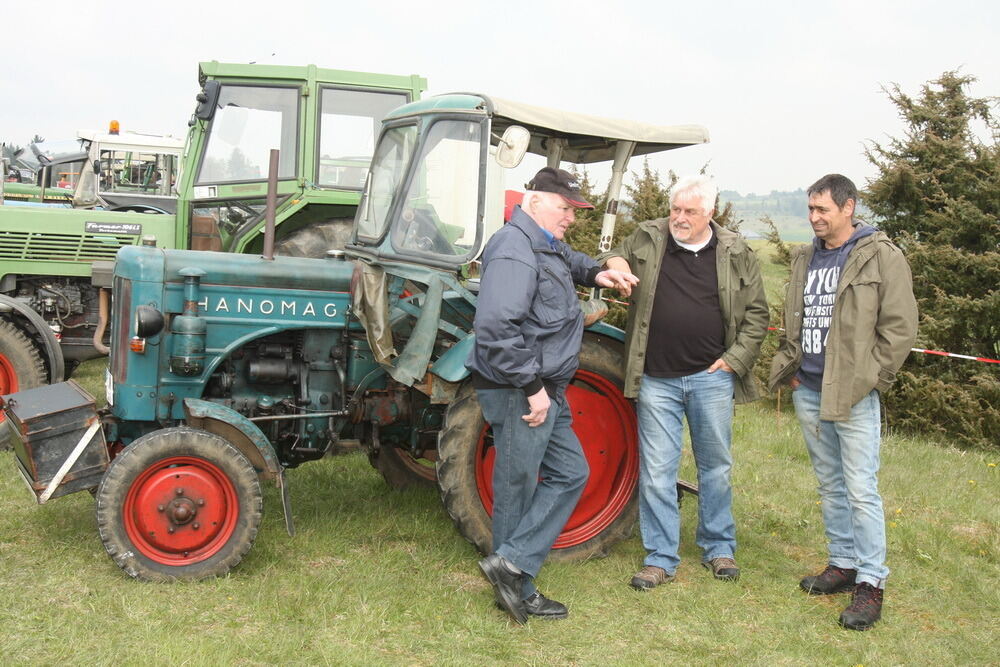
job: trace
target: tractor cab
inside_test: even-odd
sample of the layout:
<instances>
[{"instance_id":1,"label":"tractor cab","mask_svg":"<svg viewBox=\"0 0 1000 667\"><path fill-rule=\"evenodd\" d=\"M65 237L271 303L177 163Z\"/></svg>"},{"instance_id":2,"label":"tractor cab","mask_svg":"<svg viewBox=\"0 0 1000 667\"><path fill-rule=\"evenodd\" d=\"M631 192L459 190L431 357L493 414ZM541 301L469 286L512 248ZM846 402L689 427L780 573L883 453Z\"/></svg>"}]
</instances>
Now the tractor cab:
<instances>
[{"instance_id":1,"label":"tractor cab","mask_svg":"<svg viewBox=\"0 0 1000 667\"><path fill-rule=\"evenodd\" d=\"M489 237L504 223L505 182L519 176L522 183L531 177L516 170L526 152L544 157L549 166L558 167L562 161L580 165L613 160L608 207L602 238L610 239L623 176L630 157L708 142L708 133L701 125L655 126L637 122L608 119L533 106L477 94L449 94L407 104L390 113L384 121L357 216L349 253L363 260L399 261L456 270L477 258Z\"/></svg>"},{"instance_id":2,"label":"tractor cab","mask_svg":"<svg viewBox=\"0 0 1000 667\"><path fill-rule=\"evenodd\" d=\"M658 126L553 110L476 94L460 93L429 98L399 107L384 119L356 217L352 238L344 250L360 263L353 294L354 313L364 325L376 360L398 381L410 385L425 376L428 361L437 359L429 371L445 382L459 382L465 378L464 360L473 341L471 322L475 307L475 271L466 266L478 258L488 238L504 224L505 210L511 202L505 187L530 180L532 171L517 170L527 152L544 157L548 166L558 167L563 161L581 165L612 160L607 209L602 223L601 249L610 249L623 175L631 157L708 142L708 130L698 125ZM397 354L393 343L404 340L406 348Z\"/></svg>"}]
</instances>

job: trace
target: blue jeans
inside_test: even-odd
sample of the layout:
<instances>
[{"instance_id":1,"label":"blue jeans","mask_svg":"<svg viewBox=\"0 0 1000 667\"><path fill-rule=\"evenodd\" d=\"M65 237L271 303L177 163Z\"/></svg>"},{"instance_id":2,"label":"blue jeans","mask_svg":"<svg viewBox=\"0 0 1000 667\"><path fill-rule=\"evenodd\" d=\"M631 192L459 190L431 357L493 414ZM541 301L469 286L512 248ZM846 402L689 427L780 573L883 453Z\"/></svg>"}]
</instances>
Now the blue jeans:
<instances>
[{"instance_id":1,"label":"blue jeans","mask_svg":"<svg viewBox=\"0 0 1000 667\"><path fill-rule=\"evenodd\" d=\"M532 581L576 506L589 476L589 467L580 443L571 427L572 417L564 396L553 398L545 422L537 427L529 427L522 417L530 412L526 396L521 389L477 389L476 393L485 419L492 427L496 457L493 476L493 550L526 573L522 595L527 598L536 590Z\"/></svg>"},{"instance_id":2,"label":"blue jeans","mask_svg":"<svg viewBox=\"0 0 1000 667\"><path fill-rule=\"evenodd\" d=\"M703 562L720 557L734 557L736 548L735 527L731 509L732 493L730 482L732 421L734 401L734 379L731 373L716 369L712 374L704 371L680 378L660 378L643 375L638 396L638 415L640 450L639 506L640 528L647 555L643 564L659 567L673 575L679 563L680 520L676 485L682 446L683 420L687 417L698 474L699 492L698 502L699 514L696 541L703 551Z\"/></svg>"},{"instance_id":3,"label":"blue jeans","mask_svg":"<svg viewBox=\"0 0 1000 667\"><path fill-rule=\"evenodd\" d=\"M885 525L883 507L877 486L880 440L880 400L878 392L874 390L852 407L849 420L836 422L819 419L821 394L801 385L793 393L793 402L817 479L831 566L858 570L856 581L882 588L889 573L885 564L886 552Z\"/></svg>"}]
</instances>

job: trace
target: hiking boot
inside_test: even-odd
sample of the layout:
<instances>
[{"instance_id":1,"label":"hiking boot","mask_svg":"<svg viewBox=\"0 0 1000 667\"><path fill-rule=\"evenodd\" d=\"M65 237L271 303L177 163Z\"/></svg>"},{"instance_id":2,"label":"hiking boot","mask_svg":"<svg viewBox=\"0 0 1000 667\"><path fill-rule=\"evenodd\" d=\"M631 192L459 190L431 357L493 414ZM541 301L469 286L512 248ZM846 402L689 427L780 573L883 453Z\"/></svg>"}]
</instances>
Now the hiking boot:
<instances>
[{"instance_id":1,"label":"hiking boot","mask_svg":"<svg viewBox=\"0 0 1000 667\"><path fill-rule=\"evenodd\" d=\"M740 575L740 571L733 558L727 557L714 558L707 562L703 563L704 567L711 569L714 577L719 580L734 581L738 580Z\"/></svg>"},{"instance_id":2,"label":"hiking boot","mask_svg":"<svg viewBox=\"0 0 1000 667\"><path fill-rule=\"evenodd\" d=\"M880 619L883 599L883 590L873 586L863 581L855 586L851 603L841 614L839 620L840 625L846 629L862 631L869 629Z\"/></svg>"},{"instance_id":3,"label":"hiking boot","mask_svg":"<svg viewBox=\"0 0 1000 667\"><path fill-rule=\"evenodd\" d=\"M663 568L647 565L632 577L630 585L637 590L649 590L661 584L673 581L674 575L667 573Z\"/></svg>"},{"instance_id":4,"label":"hiking boot","mask_svg":"<svg viewBox=\"0 0 1000 667\"><path fill-rule=\"evenodd\" d=\"M800 588L812 595L823 595L844 592L854 589L857 570L835 567L829 564L821 574L804 577L800 583Z\"/></svg>"}]
</instances>

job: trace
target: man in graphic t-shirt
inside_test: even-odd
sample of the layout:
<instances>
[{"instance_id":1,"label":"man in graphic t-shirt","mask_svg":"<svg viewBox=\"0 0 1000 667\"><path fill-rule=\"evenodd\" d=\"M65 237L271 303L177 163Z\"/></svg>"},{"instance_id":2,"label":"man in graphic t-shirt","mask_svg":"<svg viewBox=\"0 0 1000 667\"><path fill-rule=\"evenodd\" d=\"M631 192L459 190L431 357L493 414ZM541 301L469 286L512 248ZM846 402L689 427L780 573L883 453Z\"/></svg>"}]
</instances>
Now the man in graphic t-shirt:
<instances>
[{"instance_id":1,"label":"man in graphic t-shirt","mask_svg":"<svg viewBox=\"0 0 1000 667\"><path fill-rule=\"evenodd\" d=\"M772 390L784 383L792 385L795 408L818 482L829 554L828 566L818 575L804 577L799 586L811 595L853 591L851 604L840 614L840 624L847 629L867 630L880 618L887 574L883 505L877 487L880 435L880 392L887 390L914 343L917 327L917 312L908 262L883 232L853 219L858 196L854 183L840 174L828 174L809 187L809 219L816 237L811 244L793 250L790 279L785 302L786 329L772 363L770 383Z\"/></svg>"}]
</instances>

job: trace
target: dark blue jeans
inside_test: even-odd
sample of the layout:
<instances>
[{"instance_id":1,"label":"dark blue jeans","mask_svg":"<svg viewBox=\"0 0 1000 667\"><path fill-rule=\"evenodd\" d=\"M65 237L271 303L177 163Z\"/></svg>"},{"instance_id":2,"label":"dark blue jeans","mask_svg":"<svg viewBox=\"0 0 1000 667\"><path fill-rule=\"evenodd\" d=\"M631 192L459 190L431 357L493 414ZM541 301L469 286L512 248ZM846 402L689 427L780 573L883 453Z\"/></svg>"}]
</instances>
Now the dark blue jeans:
<instances>
[{"instance_id":1,"label":"dark blue jeans","mask_svg":"<svg viewBox=\"0 0 1000 667\"><path fill-rule=\"evenodd\" d=\"M495 451L493 523L493 550L527 573L522 593L525 598L534 592L534 578L579 500L589 475L589 467L581 446L571 427L572 418L564 396L553 398L545 422L538 427L529 427L522 417L529 413L527 399L522 389L477 389L477 395L485 420L492 425Z\"/></svg>"}]
</instances>

